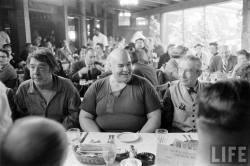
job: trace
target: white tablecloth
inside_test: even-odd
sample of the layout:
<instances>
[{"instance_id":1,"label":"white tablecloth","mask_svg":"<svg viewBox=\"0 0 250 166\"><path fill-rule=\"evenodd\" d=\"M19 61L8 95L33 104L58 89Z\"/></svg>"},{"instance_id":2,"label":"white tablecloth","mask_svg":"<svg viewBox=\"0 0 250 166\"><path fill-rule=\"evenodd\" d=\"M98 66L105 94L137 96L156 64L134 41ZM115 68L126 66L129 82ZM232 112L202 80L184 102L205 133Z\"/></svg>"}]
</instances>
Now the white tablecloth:
<instances>
[{"instance_id":1,"label":"white tablecloth","mask_svg":"<svg viewBox=\"0 0 250 166\"><path fill-rule=\"evenodd\" d=\"M129 150L130 145L134 145L134 146L137 151L137 153L144 152L149 152L155 154L156 154L157 143L157 139L155 134L153 133L139 133L141 137L140 138L138 141L130 143L125 143L121 142L117 139L115 139L116 146L119 147ZM91 141L91 139L97 139L101 141L101 143L106 143L110 134L117 135L117 133L106 133L94 132L90 132L86 138L84 142L85 143L87 143ZM184 138L183 134L187 135L191 135L193 139L198 139L196 133L169 133L167 137L167 144L169 144L173 143L174 139L177 139L185 141L185 136ZM69 150L68 155L64 164L64 166L84 166L84 164L83 164L78 161L74 155L72 150L70 146L69 145ZM119 165L119 163L117 162L113 165ZM84 135L85 133L81 134Z\"/></svg>"}]
</instances>

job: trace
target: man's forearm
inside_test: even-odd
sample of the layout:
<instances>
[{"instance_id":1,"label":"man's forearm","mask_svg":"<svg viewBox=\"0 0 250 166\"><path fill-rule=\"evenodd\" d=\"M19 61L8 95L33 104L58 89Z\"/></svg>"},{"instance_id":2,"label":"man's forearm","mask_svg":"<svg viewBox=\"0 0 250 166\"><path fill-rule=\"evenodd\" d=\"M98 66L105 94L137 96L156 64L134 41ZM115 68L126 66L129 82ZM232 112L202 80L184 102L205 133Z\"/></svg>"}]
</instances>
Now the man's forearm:
<instances>
[{"instance_id":1,"label":"man's forearm","mask_svg":"<svg viewBox=\"0 0 250 166\"><path fill-rule=\"evenodd\" d=\"M154 130L160 127L161 120L160 119L162 118L154 117L150 117L152 118L148 119L144 126L142 128L140 132L143 133L152 133L156 131Z\"/></svg>"},{"instance_id":2,"label":"man's forearm","mask_svg":"<svg viewBox=\"0 0 250 166\"><path fill-rule=\"evenodd\" d=\"M100 130L98 126L94 120L89 118L80 118L80 125L83 130L87 132L100 132Z\"/></svg>"}]
</instances>

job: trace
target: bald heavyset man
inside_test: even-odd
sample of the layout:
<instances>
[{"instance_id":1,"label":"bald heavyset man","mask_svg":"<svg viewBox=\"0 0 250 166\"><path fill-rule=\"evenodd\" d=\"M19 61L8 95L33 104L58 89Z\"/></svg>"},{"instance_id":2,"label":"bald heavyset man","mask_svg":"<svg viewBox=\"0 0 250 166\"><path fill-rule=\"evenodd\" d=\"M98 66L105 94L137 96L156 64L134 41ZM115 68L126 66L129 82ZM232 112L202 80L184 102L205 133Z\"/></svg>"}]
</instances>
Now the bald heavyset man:
<instances>
[{"instance_id":1,"label":"bald heavyset man","mask_svg":"<svg viewBox=\"0 0 250 166\"><path fill-rule=\"evenodd\" d=\"M65 133L62 125L55 121L40 117L28 117L16 121L7 133L2 143L0 153L1 154L0 159L1 166L62 166L67 154L67 137Z\"/></svg>"},{"instance_id":2,"label":"bald heavyset man","mask_svg":"<svg viewBox=\"0 0 250 166\"><path fill-rule=\"evenodd\" d=\"M129 54L126 50L118 48L111 52L108 58L108 66L112 72L111 76L105 78L97 81L89 87L80 106L81 110L79 118L81 127L85 131L99 131L118 132L129 131L134 132L138 131L143 132L154 132L154 130L160 126L161 118L160 101L157 93L149 81L141 77L132 74L131 61Z\"/></svg>"}]
</instances>

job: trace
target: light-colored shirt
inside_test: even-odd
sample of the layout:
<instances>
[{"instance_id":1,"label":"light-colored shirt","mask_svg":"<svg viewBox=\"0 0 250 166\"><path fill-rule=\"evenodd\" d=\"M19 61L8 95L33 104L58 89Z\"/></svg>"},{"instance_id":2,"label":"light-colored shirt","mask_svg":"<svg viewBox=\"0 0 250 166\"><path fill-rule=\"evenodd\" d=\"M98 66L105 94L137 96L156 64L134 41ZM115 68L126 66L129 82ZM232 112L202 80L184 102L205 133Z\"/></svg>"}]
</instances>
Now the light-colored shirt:
<instances>
[{"instance_id":1,"label":"light-colored shirt","mask_svg":"<svg viewBox=\"0 0 250 166\"><path fill-rule=\"evenodd\" d=\"M94 46L95 47L97 43L99 43L103 44L104 47L108 46L108 42L107 38L104 34L100 33L99 34L97 37L96 34L93 38L93 42Z\"/></svg>"},{"instance_id":2,"label":"light-colored shirt","mask_svg":"<svg viewBox=\"0 0 250 166\"><path fill-rule=\"evenodd\" d=\"M11 42L9 36L6 32L2 31L0 31L0 48L2 48L4 44L9 44Z\"/></svg>"},{"instance_id":3,"label":"light-colored shirt","mask_svg":"<svg viewBox=\"0 0 250 166\"><path fill-rule=\"evenodd\" d=\"M12 125L11 112L8 101L6 93L6 88L0 81L0 141L2 137L10 126Z\"/></svg>"},{"instance_id":4,"label":"light-colored shirt","mask_svg":"<svg viewBox=\"0 0 250 166\"><path fill-rule=\"evenodd\" d=\"M172 101L174 108L174 113L172 126L180 129L186 132L192 131L196 131L196 123L195 121L197 117L198 107L197 100L197 96L200 91L204 88L206 84L198 82L198 85L194 89L195 92L189 93L187 88L183 85L182 85L180 81L176 81L170 88L171 101Z\"/></svg>"}]
</instances>

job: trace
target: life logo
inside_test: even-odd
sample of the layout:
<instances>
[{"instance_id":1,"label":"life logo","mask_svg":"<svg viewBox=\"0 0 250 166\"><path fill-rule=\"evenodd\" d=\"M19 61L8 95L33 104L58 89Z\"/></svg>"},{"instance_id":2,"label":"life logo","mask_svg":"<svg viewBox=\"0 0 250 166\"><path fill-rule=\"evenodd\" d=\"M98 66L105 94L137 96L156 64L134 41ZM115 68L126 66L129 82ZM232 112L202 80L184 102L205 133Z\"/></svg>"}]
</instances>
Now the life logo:
<instances>
[{"instance_id":1,"label":"life logo","mask_svg":"<svg viewBox=\"0 0 250 166\"><path fill-rule=\"evenodd\" d=\"M213 164L244 164L248 163L248 146L240 145L212 145L210 149L210 162Z\"/></svg>"}]
</instances>

